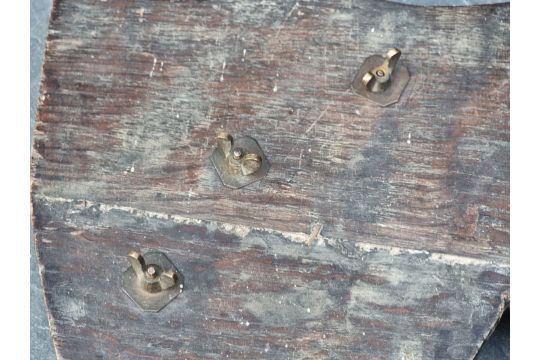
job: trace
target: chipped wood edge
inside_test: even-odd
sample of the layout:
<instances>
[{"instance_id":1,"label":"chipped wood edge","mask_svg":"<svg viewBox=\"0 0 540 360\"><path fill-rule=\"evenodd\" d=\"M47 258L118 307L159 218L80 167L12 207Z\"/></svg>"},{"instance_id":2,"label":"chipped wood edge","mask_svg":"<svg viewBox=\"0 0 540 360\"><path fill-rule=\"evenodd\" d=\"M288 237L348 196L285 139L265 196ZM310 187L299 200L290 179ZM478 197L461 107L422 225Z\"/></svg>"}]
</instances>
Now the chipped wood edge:
<instances>
[{"instance_id":1,"label":"chipped wood edge","mask_svg":"<svg viewBox=\"0 0 540 360\"><path fill-rule=\"evenodd\" d=\"M141 218L152 218L170 220L178 224L192 224L196 225L207 224L213 225L225 233L235 235L243 238L253 231L257 231L280 236L294 243L299 243L308 246L319 246L326 243L331 244L335 244L343 239L327 237L321 234L322 228L322 224L315 224L312 228L311 233L281 231L270 228L243 225L218 221L197 219L175 214L169 214L160 212L144 210L134 207L125 206L95 202L83 199L71 199L59 197L54 197L38 194L34 194L34 199L41 200L52 203L69 203L84 202L84 207L92 206L96 206L105 213L115 210L123 211ZM392 256L404 254L423 254L428 255L430 260L449 265L496 265L505 269L510 267L508 262L502 263L492 260L486 260L473 257L411 249L393 246L389 246L370 243L358 239L355 243L356 250L367 253L374 251L383 251Z\"/></svg>"},{"instance_id":2,"label":"chipped wood edge","mask_svg":"<svg viewBox=\"0 0 540 360\"><path fill-rule=\"evenodd\" d=\"M478 355L492 336L499 324L506 310L510 309L510 297L509 292L505 291L501 293L500 298L501 302L498 309L495 320L491 326L488 330L484 335L480 345L475 353L472 358L473 360L477 359Z\"/></svg>"}]
</instances>

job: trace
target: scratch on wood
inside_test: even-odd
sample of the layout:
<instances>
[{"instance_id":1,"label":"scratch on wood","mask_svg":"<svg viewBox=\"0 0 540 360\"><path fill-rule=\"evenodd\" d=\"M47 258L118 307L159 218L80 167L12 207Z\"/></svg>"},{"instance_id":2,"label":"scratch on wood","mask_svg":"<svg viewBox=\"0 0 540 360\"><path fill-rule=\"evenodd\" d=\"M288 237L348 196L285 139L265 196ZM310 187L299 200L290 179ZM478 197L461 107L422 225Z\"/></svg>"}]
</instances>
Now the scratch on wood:
<instances>
[{"instance_id":1,"label":"scratch on wood","mask_svg":"<svg viewBox=\"0 0 540 360\"><path fill-rule=\"evenodd\" d=\"M329 104L321 113L318 117L308 128L305 132L305 133L309 133L321 118L325 115L327 111L330 106Z\"/></svg>"},{"instance_id":2,"label":"scratch on wood","mask_svg":"<svg viewBox=\"0 0 540 360\"><path fill-rule=\"evenodd\" d=\"M322 224L318 224L318 223L314 225L308 239L307 240L307 245L310 246L313 242L314 241L318 239L322 230Z\"/></svg>"}]
</instances>

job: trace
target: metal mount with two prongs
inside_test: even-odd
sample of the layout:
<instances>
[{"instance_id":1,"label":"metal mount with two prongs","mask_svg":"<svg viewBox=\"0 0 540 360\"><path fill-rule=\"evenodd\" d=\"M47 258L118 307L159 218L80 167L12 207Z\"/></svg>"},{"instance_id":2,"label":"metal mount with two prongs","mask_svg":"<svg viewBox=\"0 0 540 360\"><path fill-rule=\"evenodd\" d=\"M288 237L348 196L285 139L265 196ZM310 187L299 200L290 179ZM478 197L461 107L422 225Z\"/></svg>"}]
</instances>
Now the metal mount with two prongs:
<instances>
[{"instance_id":1,"label":"metal mount with two prongs","mask_svg":"<svg viewBox=\"0 0 540 360\"><path fill-rule=\"evenodd\" d=\"M352 84L353 89L359 94L383 106L390 105L398 101L409 80L409 72L406 68L398 63L401 53L400 49L392 48L387 53L385 57L378 55L371 56L366 59L360 68Z\"/></svg>"},{"instance_id":2,"label":"metal mount with two prongs","mask_svg":"<svg viewBox=\"0 0 540 360\"><path fill-rule=\"evenodd\" d=\"M160 310L183 291L183 279L179 272L165 254L155 251L148 252L143 256L135 251L130 251L128 255L128 260L131 266L123 273L123 289L133 301L139 305L143 310L156 312Z\"/></svg>"},{"instance_id":3,"label":"metal mount with two prongs","mask_svg":"<svg viewBox=\"0 0 540 360\"><path fill-rule=\"evenodd\" d=\"M218 146L212 154L211 159L223 184L228 187L237 189L245 186L263 178L268 172L270 166L268 161L262 150L256 140L250 137L246 136L234 140L232 136L227 133L222 132L217 135Z\"/></svg>"}]
</instances>

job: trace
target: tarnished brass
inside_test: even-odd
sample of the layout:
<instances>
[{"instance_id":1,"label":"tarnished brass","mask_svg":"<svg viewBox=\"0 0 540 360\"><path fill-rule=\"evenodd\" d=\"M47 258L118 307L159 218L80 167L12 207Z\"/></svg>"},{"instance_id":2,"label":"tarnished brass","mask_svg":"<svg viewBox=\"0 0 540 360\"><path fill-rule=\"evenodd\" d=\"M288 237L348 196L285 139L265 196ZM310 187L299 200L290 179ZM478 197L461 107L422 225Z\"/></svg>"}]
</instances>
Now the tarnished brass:
<instances>
[{"instance_id":1,"label":"tarnished brass","mask_svg":"<svg viewBox=\"0 0 540 360\"><path fill-rule=\"evenodd\" d=\"M363 63L353 81L352 87L359 94L383 106L392 104L398 101L409 80L409 73L407 69L398 63L401 53L400 49L392 48L387 53L385 57L378 55L374 55L367 58Z\"/></svg>"},{"instance_id":2,"label":"tarnished brass","mask_svg":"<svg viewBox=\"0 0 540 360\"><path fill-rule=\"evenodd\" d=\"M165 254L155 251L148 252L143 256L135 251L130 251L128 255L128 260L131 266L123 273L123 289L132 300L140 306L143 310L156 312L160 310L183 291L183 280L179 272Z\"/></svg>"},{"instance_id":3,"label":"tarnished brass","mask_svg":"<svg viewBox=\"0 0 540 360\"><path fill-rule=\"evenodd\" d=\"M258 143L253 138L246 136L234 140L232 136L227 133L223 132L217 135L218 146L212 154L211 159L223 184L226 186L237 189L245 186L263 178L268 172L270 165Z\"/></svg>"}]
</instances>

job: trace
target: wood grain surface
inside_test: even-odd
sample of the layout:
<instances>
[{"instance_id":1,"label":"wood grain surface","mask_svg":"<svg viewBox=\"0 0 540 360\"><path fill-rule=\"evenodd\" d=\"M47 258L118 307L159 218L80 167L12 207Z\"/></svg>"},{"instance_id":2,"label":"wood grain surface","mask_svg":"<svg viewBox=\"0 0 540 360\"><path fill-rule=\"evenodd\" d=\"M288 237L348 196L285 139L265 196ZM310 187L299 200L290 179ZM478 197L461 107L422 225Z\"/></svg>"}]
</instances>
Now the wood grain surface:
<instances>
[{"instance_id":1,"label":"wood grain surface","mask_svg":"<svg viewBox=\"0 0 540 360\"><path fill-rule=\"evenodd\" d=\"M145 1L57 0L51 17L32 160L34 228L56 350L60 358L250 358L471 359L509 302L509 4L448 8L417 7L381 1ZM186 291L159 314L143 314L120 291L117 280L127 264L125 256L130 249L164 250L186 275ZM272 165L265 179L237 191L223 187L209 159L219 131L256 138ZM397 46L412 77L398 104L383 108L354 93L349 86L364 58Z\"/></svg>"},{"instance_id":2,"label":"wood grain surface","mask_svg":"<svg viewBox=\"0 0 540 360\"><path fill-rule=\"evenodd\" d=\"M177 217L168 217L130 209L93 204L83 201L55 202L35 200L36 224L41 229L36 237L40 258L44 264L43 281L49 310L54 320L54 339L62 359L226 359L471 359L508 303L509 268L487 262L441 257L424 252L404 251L366 250L343 241L324 240L311 246L295 242L282 233ZM121 274L128 266L125 254L133 248L145 251L158 248L166 253L185 277L184 292L157 314L142 312L121 290Z\"/></svg>"}]
</instances>

